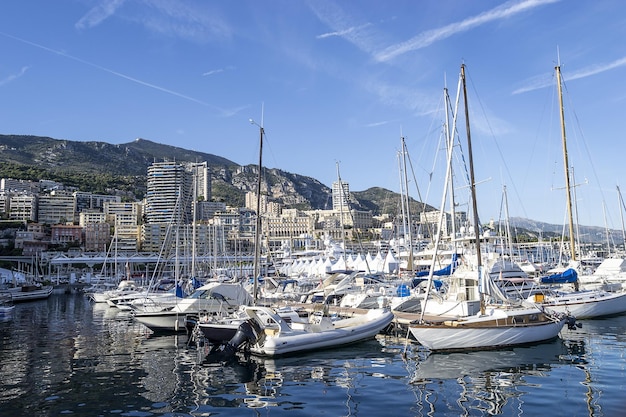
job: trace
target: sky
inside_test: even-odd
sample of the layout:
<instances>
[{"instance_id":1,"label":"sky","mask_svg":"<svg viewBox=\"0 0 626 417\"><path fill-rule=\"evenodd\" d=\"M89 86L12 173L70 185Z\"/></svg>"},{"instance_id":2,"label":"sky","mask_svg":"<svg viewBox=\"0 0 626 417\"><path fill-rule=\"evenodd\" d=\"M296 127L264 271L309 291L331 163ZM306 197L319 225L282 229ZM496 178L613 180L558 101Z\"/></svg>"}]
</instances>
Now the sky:
<instances>
[{"instance_id":1,"label":"sky","mask_svg":"<svg viewBox=\"0 0 626 417\"><path fill-rule=\"evenodd\" d=\"M556 224L566 224L565 176L555 66L561 65L567 144L576 223L622 230L622 208L618 187L625 182L623 126L626 104L626 3L621 0L524 0L502 1L431 0L349 1L327 0L232 0L9 0L0 2L0 134L36 135L75 141L101 141L114 144L126 144L138 138L221 156L243 165L258 163L260 124L264 130L263 165L315 178L329 187L339 176L356 192L375 186L401 192L400 154L402 137L406 143L407 181L410 196L440 208L446 174L444 131L445 120L444 89L448 91L454 113L461 65L465 65L472 152L470 159L462 99L458 106L453 188L458 210L469 210L468 161L473 161L480 222L518 217Z\"/></svg>"}]
</instances>

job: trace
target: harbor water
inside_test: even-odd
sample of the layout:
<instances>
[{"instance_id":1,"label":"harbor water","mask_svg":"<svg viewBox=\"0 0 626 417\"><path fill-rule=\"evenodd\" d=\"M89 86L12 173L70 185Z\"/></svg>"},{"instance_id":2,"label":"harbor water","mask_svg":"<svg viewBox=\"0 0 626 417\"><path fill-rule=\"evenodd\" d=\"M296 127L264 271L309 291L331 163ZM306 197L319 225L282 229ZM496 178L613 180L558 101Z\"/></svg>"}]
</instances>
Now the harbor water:
<instances>
[{"instance_id":1,"label":"harbor water","mask_svg":"<svg viewBox=\"0 0 626 417\"><path fill-rule=\"evenodd\" d=\"M276 359L243 358L226 364L203 360L196 346L189 346L186 334L154 336L128 314L106 306L90 302L83 294L54 294L46 300L17 304L10 319L0 320L0 416L315 416L478 416L491 415L514 416L626 416L626 316L584 321L581 329L563 331L560 339L539 345L494 351L442 354L429 354L414 342L406 343L405 335L381 336L374 340L347 347Z\"/></svg>"}]
</instances>

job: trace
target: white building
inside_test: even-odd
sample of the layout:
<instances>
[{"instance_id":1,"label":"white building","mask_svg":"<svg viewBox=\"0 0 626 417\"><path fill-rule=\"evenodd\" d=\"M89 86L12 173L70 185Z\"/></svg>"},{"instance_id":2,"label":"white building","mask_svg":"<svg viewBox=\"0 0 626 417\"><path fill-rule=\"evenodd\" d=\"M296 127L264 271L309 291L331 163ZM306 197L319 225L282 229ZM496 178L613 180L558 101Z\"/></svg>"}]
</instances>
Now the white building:
<instances>
[{"instance_id":1,"label":"white building","mask_svg":"<svg viewBox=\"0 0 626 417\"><path fill-rule=\"evenodd\" d=\"M191 222L192 180L192 174L182 165L171 162L156 162L148 167L147 184L147 191L145 209L145 218L147 223L161 223L168 224L172 223L183 224Z\"/></svg>"}]
</instances>

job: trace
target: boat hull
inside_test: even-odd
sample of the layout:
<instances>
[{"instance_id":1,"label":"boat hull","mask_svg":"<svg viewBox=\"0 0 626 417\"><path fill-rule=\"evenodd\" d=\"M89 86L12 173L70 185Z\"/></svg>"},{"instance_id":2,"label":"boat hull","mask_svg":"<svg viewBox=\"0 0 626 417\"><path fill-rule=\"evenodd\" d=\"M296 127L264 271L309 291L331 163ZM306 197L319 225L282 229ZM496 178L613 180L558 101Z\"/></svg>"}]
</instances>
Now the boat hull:
<instances>
[{"instance_id":1,"label":"boat hull","mask_svg":"<svg viewBox=\"0 0 626 417\"><path fill-rule=\"evenodd\" d=\"M549 298L542 305L556 312L567 314L571 315L577 319L585 319L616 315L626 313L626 293L595 292L587 293L583 292L575 292L562 297L551 303Z\"/></svg>"},{"instance_id":2,"label":"boat hull","mask_svg":"<svg viewBox=\"0 0 626 417\"><path fill-rule=\"evenodd\" d=\"M186 332L185 321L186 314L177 312L145 312L143 313L137 313L134 315L134 319L154 332Z\"/></svg>"},{"instance_id":3,"label":"boat hull","mask_svg":"<svg viewBox=\"0 0 626 417\"><path fill-rule=\"evenodd\" d=\"M374 337L388 326L393 321L394 317L393 313L388 310L381 312L372 309L369 313L371 318L358 325L317 332L295 332L292 334L280 334L276 337L272 336L266 336L261 344L255 344L250 347L250 352L257 355L270 357L297 353L314 350L333 348L360 342Z\"/></svg>"},{"instance_id":4,"label":"boat hull","mask_svg":"<svg viewBox=\"0 0 626 417\"><path fill-rule=\"evenodd\" d=\"M497 349L506 347L530 344L546 341L556 338L566 323L567 318L563 317L554 321L550 320L521 324L485 325L481 323L461 322L456 321L432 324L425 324L411 325L409 329L414 338L421 344L432 351L455 351L476 350Z\"/></svg>"},{"instance_id":5,"label":"boat hull","mask_svg":"<svg viewBox=\"0 0 626 417\"><path fill-rule=\"evenodd\" d=\"M197 324L204 337L210 344L219 345L226 343L233 339L242 321L234 321L230 323L205 323Z\"/></svg>"},{"instance_id":6,"label":"boat hull","mask_svg":"<svg viewBox=\"0 0 626 417\"><path fill-rule=\"evenodd\" d=\"M46 299L52 294L53 290L53 286L34 287L27 286L23 287L19 287L10 289L5 292L10 295L13 302L18 302L39 300Z\"/></svg>"}]
</instances>

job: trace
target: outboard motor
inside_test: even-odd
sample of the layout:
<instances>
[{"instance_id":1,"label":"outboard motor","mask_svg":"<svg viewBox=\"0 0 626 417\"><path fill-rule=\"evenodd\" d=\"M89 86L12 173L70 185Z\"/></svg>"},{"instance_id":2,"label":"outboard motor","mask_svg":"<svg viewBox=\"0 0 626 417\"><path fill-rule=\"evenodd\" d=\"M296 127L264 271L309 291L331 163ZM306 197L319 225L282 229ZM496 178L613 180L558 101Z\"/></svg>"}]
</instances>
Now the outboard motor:
<instances>
[{"instance_id":1,"label":"outboard motor","mask_svg":"<svg viewBox=\"0 0 626 417\"><path fill-rule=\"evenodd\" d=\"M582 327L582 323L577 323L575 317L572 316L568 316L566 322L567 325L569 330L574 330L578 329Z\"/></svg>"},{"instance_id":2,"label":"outboard motor","mask_svg":"<svg viewBox=\"0 0 626 417\"><path fill-rule=\"evenodd\" d=\"M258 339L261 329L254 320L247 320L240 324L237 331L231 340L224 346L223 353L228 355L232 355L246 344L254 344Z\"/></svg>"}]
</instances>

